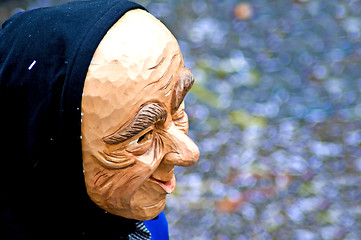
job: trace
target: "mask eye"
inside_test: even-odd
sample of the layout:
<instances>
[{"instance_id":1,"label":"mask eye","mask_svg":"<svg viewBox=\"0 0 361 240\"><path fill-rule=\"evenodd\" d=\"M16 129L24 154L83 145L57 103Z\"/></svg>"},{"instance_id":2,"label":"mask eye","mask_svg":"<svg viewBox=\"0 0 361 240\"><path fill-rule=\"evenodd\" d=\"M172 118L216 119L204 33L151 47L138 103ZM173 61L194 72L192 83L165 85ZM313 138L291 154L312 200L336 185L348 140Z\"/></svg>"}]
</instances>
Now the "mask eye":
<instances>
[{"instance_id":1,"label":"mask eye","mask_svg":"<svg viewBox=\"0 0 361 240\"><path fill-rule=\"evenodd\" d=\"M151 139L152 137L153 130L152 130L148 132L143 135L137 139L137 143L140 144L141 144Z\"/></svg>"},{"instance_id":2,"label":"mask eye","mask_svg":"<svg viewBox=\"0 0 361 240\"><path fill-rule=\"evenodd\" d=\"M153 130L147 132L138 138L130 142L127 147L126 150L134 155L141 155L148 151L151 147L153 143L154 135L154 134Z\"/></svg>"},{"instance_id":3,"label":"mask eye","mask_svg":"<svg viewBox=\"0 0 361 240\"><path fill-rule=\"evenodd\" d=\"M151 130L147 132L141 136L139 138L132 141L128 144L128 146L139 145L140 145L149 141L150 140L152 140L153 136L153 130Z\"/></svg>"}]
</instances>

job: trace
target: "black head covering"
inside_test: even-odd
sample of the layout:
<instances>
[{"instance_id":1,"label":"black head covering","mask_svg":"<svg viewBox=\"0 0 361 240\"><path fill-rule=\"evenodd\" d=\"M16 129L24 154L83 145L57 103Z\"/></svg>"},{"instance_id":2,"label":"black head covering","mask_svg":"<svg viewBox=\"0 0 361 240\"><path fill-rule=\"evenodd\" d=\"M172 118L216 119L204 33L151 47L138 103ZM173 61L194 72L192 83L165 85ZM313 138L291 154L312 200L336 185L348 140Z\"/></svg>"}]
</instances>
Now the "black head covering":
<instances>
[{"instance_id":1,"label":"black head covering","mask_svg":"<svg viewBox=\"0 0 361 240\"><path fill-rule=\"evenodd\" d=\"M129 10L142 7L134 3L123 0L94 0L73 2L58 6L27 11L15 15L4 23L0 35L0 149L0 239L118 239L122 235L134 230L134 220L129 220L106 213L92 202L86 193L82 167L81 140L81 101L84 81L92 57L98 45L110 27Z\"/></svg>"}]
</instances>

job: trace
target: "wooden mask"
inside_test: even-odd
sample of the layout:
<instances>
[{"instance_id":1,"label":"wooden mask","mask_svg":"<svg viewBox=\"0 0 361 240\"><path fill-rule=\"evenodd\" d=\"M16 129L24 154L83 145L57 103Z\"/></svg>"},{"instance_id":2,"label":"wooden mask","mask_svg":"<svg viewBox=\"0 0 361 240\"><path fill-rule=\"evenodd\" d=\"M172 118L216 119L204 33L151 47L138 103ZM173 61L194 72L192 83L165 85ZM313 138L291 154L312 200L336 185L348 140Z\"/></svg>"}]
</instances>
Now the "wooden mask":
<instances>
[{"instance_id":1,"label":"wooden mask","mask_svg":"<svg viewBox=\"0 0 361 240\"><path fill-rule=\"evenodd\" d=\"M173 193L176 183L173 171L175 165L184 166L192 166L199 158L199 149L187 135L188 129L188 120L187 115L184 111L184 97L191 87L194 81L192 73L184 66L183 59L176 39L161 22L145 11L137 9L126 13L107 33L97 48L89 67L84 87L82 101L82 144L85 181L89 196L97 205L110 213L131 219L146 220L154 218L163 210L167 194Z\"/></svg>"}]
</instances>

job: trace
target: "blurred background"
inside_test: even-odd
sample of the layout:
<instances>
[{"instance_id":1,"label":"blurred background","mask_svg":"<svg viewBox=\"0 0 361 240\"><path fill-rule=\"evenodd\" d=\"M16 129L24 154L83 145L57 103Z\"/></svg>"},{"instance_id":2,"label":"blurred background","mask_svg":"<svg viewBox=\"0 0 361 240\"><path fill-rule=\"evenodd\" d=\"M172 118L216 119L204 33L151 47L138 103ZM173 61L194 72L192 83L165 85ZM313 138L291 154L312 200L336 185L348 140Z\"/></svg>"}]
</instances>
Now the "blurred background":
<instances>
[{"instance_id":1,"label":"blurred background","mask_svg":"<svg viewBox=\"0 0 361 240\"><path fill-rule=\"evenodd\" d=\"M168 197L166 213L170 226L171 239L176 240L192 239L201 240L215 239L220 240L236 239L241 240L255 239L260 240L277 239L314 240L318 239L329 240L338 239L359 240L361 235L361 93L361 2L357 0L223 0L194 0L160 1L134 0L144 6L171 30L178 40L188 68L192 69L197 81L186 99L186 108L190 121L190 136L200 147L201 157L197 164L189 168L176 168L177 186L175 193ZM48 6L65 2L65 0L0 0L0 22L20 10Z\"/></svg>"}]
</instances>

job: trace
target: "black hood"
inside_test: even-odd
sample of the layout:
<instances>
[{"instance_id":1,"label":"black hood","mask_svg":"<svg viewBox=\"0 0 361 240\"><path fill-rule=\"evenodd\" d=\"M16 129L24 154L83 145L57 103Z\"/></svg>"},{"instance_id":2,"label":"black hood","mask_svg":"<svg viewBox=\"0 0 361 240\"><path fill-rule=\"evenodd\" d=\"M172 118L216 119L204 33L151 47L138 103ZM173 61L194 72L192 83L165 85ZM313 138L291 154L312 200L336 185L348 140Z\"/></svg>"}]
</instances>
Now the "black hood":
<instances>
[{"instance_id":1,"label":"black hood","mask_svg":"<svg viewBox=\"0 0 361 240\"><path fill-rule=\"evenodd\" d=\"M134 222L108 214L91 202L86 193L82 168L81 139L81 101L84 82L91 59L98 45L110 27L129 10L142 7L134 3L121 0L95 0L74 2L53 7L37 9L16 14L4 23L0 35L0 109L1 145L0 166L1 170L0 217L0 239L17 239L29 239L33 236L41 234L48 239L84 239L100 237L100 239L118 239L122 232L132 231Z\"/></svg>"}]
</instances>

